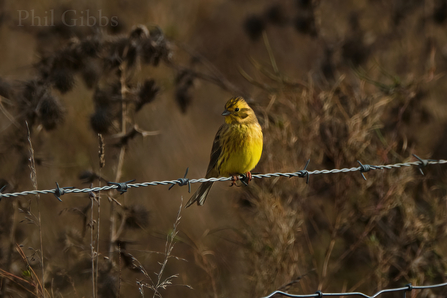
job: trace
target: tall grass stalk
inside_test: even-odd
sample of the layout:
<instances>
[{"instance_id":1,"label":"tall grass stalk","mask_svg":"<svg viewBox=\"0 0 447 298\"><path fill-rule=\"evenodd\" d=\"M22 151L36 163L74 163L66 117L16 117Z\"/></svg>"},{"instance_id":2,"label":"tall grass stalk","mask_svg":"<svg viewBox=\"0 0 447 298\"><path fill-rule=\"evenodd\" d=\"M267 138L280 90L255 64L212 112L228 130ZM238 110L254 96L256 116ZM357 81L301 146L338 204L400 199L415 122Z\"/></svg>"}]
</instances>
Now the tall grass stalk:
<instances>
[{"instance_id":1,"label":"tall grass stalk","mask_svg":"<svg viewBox=\"0 0 447 298\"><path fill-rule=\"evenodd\" d=\"M29 166L31 171L30 176L34 190L38 190L37 174L35 161L34 154L34 150L32 145L30 129L29 130L28 122L26 122L27 132L27 138L29 145L29 159L30 163ZM41 281L44 285L44 277L45 273L44 262L43 243L42 230L41 220L40 203L40 195L36 193L36 199L38 215L38 223L40 243L40 254L41 276ZM45 297L45 291L43 287L42 292L43 297Z\"/></svg>"}]
</instances>

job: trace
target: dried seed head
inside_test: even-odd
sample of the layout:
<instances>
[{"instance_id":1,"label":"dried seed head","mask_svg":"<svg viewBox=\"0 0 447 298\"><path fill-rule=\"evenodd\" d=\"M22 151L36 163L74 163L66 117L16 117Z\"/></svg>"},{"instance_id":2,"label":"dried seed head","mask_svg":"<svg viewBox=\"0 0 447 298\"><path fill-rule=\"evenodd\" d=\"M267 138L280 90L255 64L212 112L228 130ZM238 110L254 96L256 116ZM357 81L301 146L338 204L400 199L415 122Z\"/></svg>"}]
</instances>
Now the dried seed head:
<instances>
[{"instance_id":1,"label":"dried seed head","mask_svg":"<svg viewBox=\"0 0 447 298\"><path fill-rule=\"evenodd\" d=\"M189 88L181 87L179 88L177 88L175 96L177 102L182 112L182 113L186 113L187 109L192 101L192 97L190 93L189 92Z\"/></svg>"},{"instance_id":2,"label":"dried seed head","mask_svg":"<svg viewBox=\"0 0 447 298\"><path fill-rule=\"evenodd\" d=\"M45 87L42 81L36 80L29 80L31 81L26 81L24 84L24 88L22 94L25 101L27 105L31 104L33 106L37 105L40 99L46 91L45 92Z\"/></svg>"},{"instance_id":3,"label":"dried seed head","mask_svg":"<svg viewBox=\"0 0 447 298\"><path fill-rule=\"evenodd\" d=\"M117 240L115 243L120 252L120 256L123 262L124 267L136 272L140 272L144 273L141 269L141 265L139 261L130 253L126 251L126 247L129 242L125 241Z\"/></svg>"},{"instance_id":4,"label":"dried seed head","mask_svg":"<svg viewBox=\"0 0 447 298\"><path fill-rule=\"evenodd\" d=\"M123 59L127 61L127 65L128 67L132 67L136 65L138 62L139 55L141 51L139 51L138 44L136 44L130 43L125 49L123 53Z\"/></svg>"},{"instance_id":5,"label":"dried seed head","mask_svg":"<svg viewBox=\"0 0 447 298\"><path fill-rule=\"evenodd\" d=\"M94 182L100 179L100 176L96 173L92 171L86 170L84 171L83 171L79 174L78 179L82 181L82 183L89 183L89 184Z\"/></svg>"},{"instance_id":6,"label":"dried seed head","mask_svg":"<svg viewBox=\"0 0 447 298\"><path fill-rule=\"evenodd\" d=\"M52 67L53 69L62 68L66 68L72 70L78 70L82 68L84 64L83 62L86 56L81 52L81 46L80 42L76 39L70 44L69 44L64 48L56 53L53 62Z\"/></svg>"},{"instance_id":7,"label":"dried seed head","mask_svg":"<svg viewBox=\"0 0 447 298\"><path fill-rule=\"evenodd\" d=\"M439 25L444 23L447 18L447 2L444 0L438 0L434 8L432 17L434 22Z\"/></svg>"},{"instance_id":8,"label":"dried seed head","mask_svg":"<svg viewBox=\"0 0 447 298\"><path fill-rule=\"evenodd\" d=\"M57 36L63 39L67 40L73 37L74 36L76 36L74 31L77 29L73 26L67 26L65 22L60 21L55 23L54 26L50 26L50 34L54 36L56 35Z\"/></svg>"},{"instance_id":9,"label":"dried seed head","mask_svg":"<svg viewBox=\"0 0 447 298\"><path fill-rule=\"evenodd\" d=\"M136 25L132 30L129 35L131 39L139 39L148 38L150 34L149 31L146 26L142 25Z\"/></svg>"},{"instance_id":10,"label":"dried seed head","mask_svg":"<svg viewBox=\"0 0 447 298\"><path fill-rule=\"evenodd\" d=\"M103 61L105 70L110 70L119 67L123 61L123 58L125 50L129 43L129 41L127 37L125 37L121 36L108 43L104 50L104 56Z\"/></svg>"},{"instance_id":11,"label":"dried seed head","mask_svg":"<svg viewBox=\"0 0 447 298\"><path fill-rule=\"evenodd\" d=\"M97 107L107 108L111 108L112 103L120 102L122 98L121 89L120 83L118 82L112 83L114 84L103 86L101 89L99 88L96 89L94 94L93 97L94 102Z\"/></svg>"},{"instance_id":12,"label":"dried seed head","mask_svg":"<svg viewBox=\"0 0 447 298\"><path fill-rule=\"evenodd\" d=\"M356 34L345 40L341 48L342 52L342 56L344 60L348 62L353 64L354 66L358 66L364 63L368 58L370 54L370 49L364 44L363 39L363 35Z\"/></svg>"},{"instance_id":13,"label":"dried seed head","mask_svg":"<svg viewBox=\"0 0 447 298\"><path fill-rule=\"evenodd\" d=\"M176 87L176 91L175 95L176 101L180 108L183 113L186 113L186 111L190 104L192 100L192 95L191 97L190 91L193 86L194 82L194 76L191 72L187 71L182 71L177 76L175 81L177 86Z\"/></svg>"},{"instance_id":14,"label":"dried seed head","mask_svg":"<svg viewBox=\"0 0 447 298\"><path fill-rule=\"evenodd\" d=\"M103 59L104 70L107 71L109 71L118 68L122 62L122 58L116 53L112 54L105 57Z\"/></svg>"},{"instance_id":15,"label":"dried seed head","mask_svg":"<svg viewBox=\"0 0 447 298\"><path fill-rule=\"evenodd\" d=\"M135 258L129 253L122 251L120 252L120 256L123 262L125 268L128 268L133 271L139 271L137 268L137 267L134 262L134 260Z\"/></svg>"},{"instance_id":16,"label":"dried seed head","mask_svg":"<svg viewBox=\"0 0 447 298\"><path fill-rule=\"evenodd\" d=\"M154 66L158 66L159 62L163 60L169 61L171 59L172 53L170 45L166 40L161 30L155 29L150 31L150 38L141 41L141 49L143 62Z\"/></svg>"},{"instance_id":17,"label":"dried seed head","mask_svg":"<svg viewBox=\"0 0 447 298\"><path fill-rule=\"evenodd\" d=\"M65 111L61 103L58 98L55 97L47 91L41 99L39 106L38 112L39 118L45 130L49 131L57 127L58 124L62 123L64 119Z\"/></svg>"},{"instance_id":18,"label":"dried seed head","mask_svg":"<svg viewBox=\"0 0 447 298\"><path fill-rule=\"evenodd\" d=\"M74 76L73 71L68 68L64 68L58 67L53 69L50 75L50 79L56 89L60 91L62 93L67 93L65 92L71 91L75 84Z\"/></svg>"},{"instance_id":19,"label":"dried seed head","mask_svg":"<svg viewBox=\"0 0 447 298\"><path fill-rule=\"evenodd\" d=\"M137 205L131 205L126 211L126 219L125 223L127 228L134 229L140 229L144 228L148 226L149 218L149 211L144 206L135 204Z\"/></svg>"},{"instance_id":20,"label":"dried seed head","mask_svg":"<svg viewBox=\"0 0 447 298\"><path fill-rule=\"evenodd\" d=\"M288 20L281 5L279 4L274 4L268 8L265 13L265 16L266 20L272 24L276 25L281 26L287 23Z\"/></svg>"},{"instance_id":21,"label":"dried seed head","mask_svg":"<svg viewBox=\"0 0 447 298\"><path fill-rule=\"evenodd\" d=\"M54 56L49 56L47 57L42 57L38 63L33 66L37 69L37 70L41 78L45 80L45 79L49 78L51 73L54 61Z\"/></svg>"},{"instance_id":22,"label":"dried seed head","mask_svg":"<svg viewBox=\"0 0 447 298\"><path fill-rule=\"evenodd\" d=\"M112 122L113 118L111 114L108 110L104 108L98 107L94 113L92 115L90 119L90 123L92 128L95 133L106 134L108 133L112 125Z\"/></svg>"},{"instance_id":23,"label":"dried seed head","mask_svg":"<svg viewBox=\"0 0 447 298\"><path fill-rule=\"evenodd\" d=\"M247 17L244 22L244 27L245 31L249 37L253 41L257 40L261 37L262 33L265 29L265 22L260 16L254 15L251 16Z\"/></svg>"},{"instance_id":24,"label":"dried seed head","mask_svg":"<svg viewBox=\"0 0 447 298\"><path fill-rule=\"evenodd\" d=\"M35 122L38 115L38 105L40 104L42 96L46 93L46 87L42 81L34 79L29 81L24 82L23 87L22 85L23 90L19 96L19 104L18 106L21 111L25 113L25 117L31 128Z\"/></svg>"},{"instance_id":25,"label":"dried seed head","mask_svg":"<svg viewBox=\"0 0 447 298\"><path fill-rule=\"evenodd\" d=\"M101 69L98 64L97 61L92 59L92 61L88 61L85 65L81 70L81 76L85 84L88 89L93 89L98 83L101 73Z\"/></svg>"},{"instance_id":26,"label":"dried seed head","mask_svg":"<svg viewBox=\"0 0 447 298\"><path fill-rule=\"evenodd\" d=\"M309 9L312 5L312 0L296 0L296 4L298 8L305 9Z\"/></svg>"},{"instance_id":27,"label":"dried seed head","mask_svg":"<svg viewBox=\"0 0 447 298\"><path fill-rule=\"evenodd\" d=\"M138 93L138 100L135 107L136 111L139 111L144 105L149 103L153 101L159 91L159 89L156 85L154 80L153 79L149 79L144 82Z\"/></svg>"},{"instance_id":28,"label":"dried seed head","mask_svg":"<svg viewBox=\"0 0 447 298\"><path fill-rule=\"evenodd\" d=\"M306 13L301 13L295 17L294 22L294 26L297 31L303 34L307 34L313 37L317 37L317 33L315 24L315 20L314 16L312 12L304 12Z\"/></svg>"},{"instance_id":29,"label":"dried seed head","mask_svg":"<svg viewBox=\"0 0 447 298\"><path fill-rule=\"evenodd\" d=\"M84 55L88 56L89 57L97 57L100 50L101 42L101 37L99 36L92 36L94 37L89 37L83 40L80 45L80 52Z\"/></svg>"},{"instance_id":30,"label":"dried seed head","mask_svg":"<svg viewBox=\"0 0 447 298\"><path fill-rule=\"evenodd\" d=\"M118 38L112 43L110 48L111 54L115 54L119 56L121 59L123 58L126 47L128 47L129 43L129 39L126 37L122 36Z\"/></svg>"},{"instance_id":31,"label":"dried seed head","mask_svg":"<svg viewBox=\"0 0 447 298\"><path fill-rule=\"evenodd\" d=\"M153 62L156 58L157 54L157 51L155 42L150 39L149 39L142 41L142 48L143 58L143 62L149 64L153 64Z\"/></svg>"}]
</instances>

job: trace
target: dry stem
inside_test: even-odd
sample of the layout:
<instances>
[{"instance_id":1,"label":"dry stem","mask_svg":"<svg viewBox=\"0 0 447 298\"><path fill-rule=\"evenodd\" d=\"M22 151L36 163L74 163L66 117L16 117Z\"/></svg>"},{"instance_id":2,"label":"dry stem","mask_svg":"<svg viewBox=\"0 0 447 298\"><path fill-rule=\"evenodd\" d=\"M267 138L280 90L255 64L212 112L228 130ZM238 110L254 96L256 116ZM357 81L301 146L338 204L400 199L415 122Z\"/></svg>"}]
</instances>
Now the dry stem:
<instances>
[{"instance_id":1,"label":"dry stem","mask_svg":"<svg viewBox=\"0 0 447 298\"><path fill-rule=\"evenodd\" d=\"M34 154L29 127L26 121L27 133L27 138L29 145L29 151L30 155L29 159L30 163L29 168L30 166L31 172L30 177L33 184L34 189L36 190L38 189L37 176ZM40 251L41 273L41 279L44 283L44 275L45 271L44 266L43 243L42 230L41 222L40 201L40 195L36 193L36 198L38 214L38 223L40 243ZM45 298L45 292L42 287L42 294Z\"/></svg>"}]
</instances>

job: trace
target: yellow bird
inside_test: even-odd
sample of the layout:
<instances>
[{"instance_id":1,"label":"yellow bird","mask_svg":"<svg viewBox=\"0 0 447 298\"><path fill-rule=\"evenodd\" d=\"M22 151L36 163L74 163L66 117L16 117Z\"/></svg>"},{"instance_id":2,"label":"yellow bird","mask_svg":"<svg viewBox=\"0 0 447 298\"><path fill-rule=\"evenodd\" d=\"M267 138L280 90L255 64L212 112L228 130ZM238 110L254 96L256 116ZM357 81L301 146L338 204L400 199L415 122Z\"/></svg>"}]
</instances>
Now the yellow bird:
<instances>
[{"instance_id":1,"label":"yellow bird","mask_svg":"<svg viewBox=\"0 0 447 298\"><path fill-rule=\"evenodd\" d=\"M226 103L224 112L222 114L225 118L225 122L219 129L214 140L210 157L210 160L205 178L216 177L224 177L233 176L233 183L237 180L239 175L246 174L248 181L252 180L250 171L256 166L260 159L263 146L263 136L261 127L254 112L242 97L233 97ZM195 201L199 205L203 205L214 182L204 182L189 200L185 208L191 206Z\"/></svg>"}]
</instances>

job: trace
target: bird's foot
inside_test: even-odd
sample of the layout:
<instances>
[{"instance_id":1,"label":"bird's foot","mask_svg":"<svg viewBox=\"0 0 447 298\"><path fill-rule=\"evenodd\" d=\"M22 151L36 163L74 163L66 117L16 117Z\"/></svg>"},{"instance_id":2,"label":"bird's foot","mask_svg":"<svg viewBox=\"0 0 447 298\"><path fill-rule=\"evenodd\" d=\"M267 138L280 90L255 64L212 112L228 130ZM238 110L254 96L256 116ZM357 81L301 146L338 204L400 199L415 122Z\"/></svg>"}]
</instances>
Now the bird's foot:
<instances>
[{"instance_id":1,"label":"bird's foot","mask_svg":"<svg viewBox=\"0 0 447 298\"><path fill-rule=\"evenodd\" d=\"M232 182L230 186L235 186L239 187L241 185L237 185L236 183L239 179L245 186L248 186L249 182L252 180L252 176L251 172L247 172L246 174L241 174L242 178L239 178L239 175L232 175L232 179L231 180Z\"/></svg>"},{"instance_id":2,"label":"bird's foot","mask_svg":"<svg viewBox=\"0 0 447 298\"><path fill-rule=\"evenodd\" d=\"M235 186L237 186L236 181L240 180L239 179L239 176L237 175L232 175L232 180L231 178L232 183L231 183L230 187Z\"/></svg>"}]
</instances>

